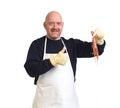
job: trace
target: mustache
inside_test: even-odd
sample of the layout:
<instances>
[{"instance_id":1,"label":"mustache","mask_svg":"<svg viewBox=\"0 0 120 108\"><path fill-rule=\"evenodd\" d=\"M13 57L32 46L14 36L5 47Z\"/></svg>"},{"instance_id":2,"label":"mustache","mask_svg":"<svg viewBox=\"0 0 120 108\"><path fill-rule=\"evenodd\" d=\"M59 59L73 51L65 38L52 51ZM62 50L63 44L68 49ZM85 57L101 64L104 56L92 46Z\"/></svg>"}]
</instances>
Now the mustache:
<instances>
[{"instance_id":1,"label":"mustache","mask_svg":"<svg viewBox=\"0 0 120 108\"><path fill-rule=\"evenodd\" d=\"M57 29L54 29L54 28L50 30L53 32L59 32L61 30Z\"/></svg>"}]
</instances>

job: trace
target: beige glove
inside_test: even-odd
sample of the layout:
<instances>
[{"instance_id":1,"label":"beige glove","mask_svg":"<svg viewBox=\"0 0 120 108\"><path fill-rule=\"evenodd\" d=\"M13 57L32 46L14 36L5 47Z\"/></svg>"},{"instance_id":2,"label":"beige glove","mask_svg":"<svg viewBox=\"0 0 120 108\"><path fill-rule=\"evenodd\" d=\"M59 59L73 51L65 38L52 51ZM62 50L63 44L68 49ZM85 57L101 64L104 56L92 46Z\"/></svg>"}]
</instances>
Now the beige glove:
<instances>
[{"instance_id":1,"label":"beige glove","mask_svg":"<svg viewBox=\"0 0 120 108\"><path fill-rule=\"evenodd\" d=\"M98 28L96 28L93 35L94 36L96 37L96 41L98 45L102 45L104 42L104 38L103 40L104 35L103 31L102 31Z\"/></svg>"},{"instance_id":2,"label":"beige glove","mask_svg":"<svg viewBox=\"0 0 120 108\"><path fill-rule=\"evenodd\" d=\"M56 56L52 56L50 57L50 61L53 66L56 66L57 64L61 65L65 65L67 61L68 57L67 55L64 55L65 50L67 49L63 48Z\"/></svg>"}]
</instances>

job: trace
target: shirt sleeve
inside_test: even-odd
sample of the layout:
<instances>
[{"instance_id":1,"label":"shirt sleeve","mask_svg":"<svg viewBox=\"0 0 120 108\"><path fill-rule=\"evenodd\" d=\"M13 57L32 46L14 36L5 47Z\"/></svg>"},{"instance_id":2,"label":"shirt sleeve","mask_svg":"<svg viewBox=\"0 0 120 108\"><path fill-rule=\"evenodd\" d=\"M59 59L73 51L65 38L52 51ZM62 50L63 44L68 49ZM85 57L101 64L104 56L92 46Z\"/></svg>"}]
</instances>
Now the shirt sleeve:
<instances>
[{"instance_id":1,"label":"shirt sleeve","mask_svg":"<svg viewBox=\"0 0 120 108\"><path fill-rule=\"evenodd\" d=\"M92 44L93 43L84 41L78 40L76 38L75 43L76 49L76 53L78 58L87 58L95 56L93 54ZM98 47L99 55L100 55L104 52L105 42L105 40L103 45L97 45Z\"/></svg>"},{"instance_id":2,"label":"shirt sleeve","mask_svg":"<svg viewBox=\"0 0 120 108\"><path fill-rule=\"evenodd\" d=\"M30 46L28 53L26 62L25 62L24 66L28 74L32 77L37 77L42 74L46 73L48 71L53 67L49 60L50 59L47 59L43 60L43 48L40 44L38 45L39 44L35 41L34 40Z\"/></svg>"}]
</instances>

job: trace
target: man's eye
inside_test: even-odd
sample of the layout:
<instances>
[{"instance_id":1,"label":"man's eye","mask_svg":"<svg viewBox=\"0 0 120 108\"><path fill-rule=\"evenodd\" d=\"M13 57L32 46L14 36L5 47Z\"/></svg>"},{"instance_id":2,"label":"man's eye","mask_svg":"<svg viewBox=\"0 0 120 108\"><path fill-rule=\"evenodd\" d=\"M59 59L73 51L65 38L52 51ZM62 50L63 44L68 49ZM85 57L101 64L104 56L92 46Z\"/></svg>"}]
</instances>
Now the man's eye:
<instances>
[{"instance_id":1,"label":"man's eye","mask_svg":"<svg viewBox=\"0 0 120 108\"><path fill-rule=\"evenodd\" d=\"M54 22L49 22L49 25L54 25Z\"/></svg>"},{"instance_id":2,"label":"man's eye","mask_svg":"<svg viewBox=\"0 0 120 108\"><path fill-rule=\"evenodd\" d=\"M57 25L61 25L63 23L61 22L57 22Z\"/></svg>"}]
</instances>

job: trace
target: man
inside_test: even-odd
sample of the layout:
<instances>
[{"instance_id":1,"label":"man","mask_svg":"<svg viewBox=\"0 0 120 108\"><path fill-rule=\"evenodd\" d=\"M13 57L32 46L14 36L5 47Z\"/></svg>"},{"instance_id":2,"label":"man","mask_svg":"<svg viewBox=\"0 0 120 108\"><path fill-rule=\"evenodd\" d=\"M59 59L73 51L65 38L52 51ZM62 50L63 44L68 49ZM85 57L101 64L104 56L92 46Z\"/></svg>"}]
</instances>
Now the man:
<instances>
[{"instance_id":1,"label":"man","mask_svg":"<svg viewBox=\"0 0 120 108\"><path fill-rule=\"evenodd\" d=\"M78 100L75 91L75 83L76 68L77 58L83 58L93 57L93 51L92 47L91 42L84 42L78 39L74 39L72 38L68 39L68 40L60 36L63 28L64 23L63 23L61 15L57 11L52 11L47 14L47 15L45 19L44 26L45 29L47 34L44 36L40 38L33 41L29 49L27 59L24 65L25 68L27 72L31 77L35 77L35 83L37 86L36 90L36 94L33 103L33 108L79 108ZM101 30L97 29L94 32L93 36L95 36L99 53L100 56L104 52L105 42L103 38L104 34Z\"/></svg>"}]
</instances>

